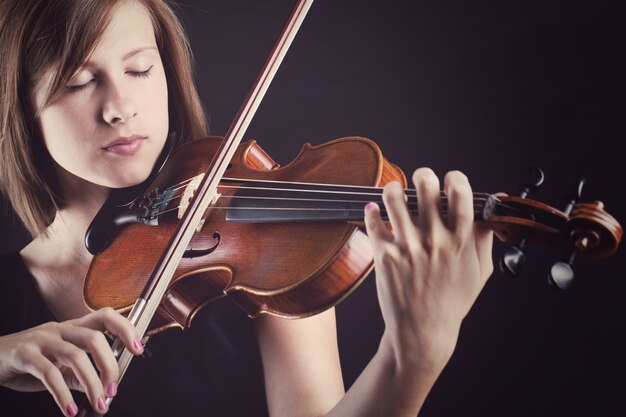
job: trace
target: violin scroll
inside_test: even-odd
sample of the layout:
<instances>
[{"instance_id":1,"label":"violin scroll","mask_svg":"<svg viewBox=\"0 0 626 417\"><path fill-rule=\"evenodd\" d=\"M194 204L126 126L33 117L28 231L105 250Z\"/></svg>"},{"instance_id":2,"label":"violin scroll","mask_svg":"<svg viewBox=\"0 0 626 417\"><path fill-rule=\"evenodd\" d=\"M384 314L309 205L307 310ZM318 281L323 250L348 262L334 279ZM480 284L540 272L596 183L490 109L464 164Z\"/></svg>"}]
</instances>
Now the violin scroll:
<instances>
[{"instance_id":1,"label":"violin scroll","mask_svg":"<svg viewBox=\"0 0 626 417\"><path fill-rule=\"evenodd\" d=\"M618 249L623 233L621 225L605 210L603 202L582 203L578 202L585 179L579 179L574 187L577 192L569 194L564 212L541 202L526 198L528 192L524 189L520 196L506 196L498 197L498 203L485 221L494 231L495 235L502 241L513 243L513 246L506 250L500 262L500 269L508 275L515 276L519 275L526 260L524 249L527 243L534 243L566 255L552 266L548 275L549 282L559 288L566 289L574 278L573 264L576 259L600 259L612 255Z\"/></svg>"}]
</instances>

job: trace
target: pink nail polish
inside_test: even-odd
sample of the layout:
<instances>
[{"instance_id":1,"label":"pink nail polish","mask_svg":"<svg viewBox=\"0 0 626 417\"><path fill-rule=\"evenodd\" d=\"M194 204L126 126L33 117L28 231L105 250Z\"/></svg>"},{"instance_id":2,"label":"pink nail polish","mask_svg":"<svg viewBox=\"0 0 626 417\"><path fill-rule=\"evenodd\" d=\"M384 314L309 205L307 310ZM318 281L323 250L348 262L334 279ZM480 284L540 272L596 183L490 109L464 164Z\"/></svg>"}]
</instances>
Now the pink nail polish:
<instances>
[{"instance_id":1,"label":"pink nail polish","mask_svg":"<svg viewBox=\"0 0 626 417\"><path fill-rule=\"evenodd\" d=\"M67 404L66 411L68 415L73 417L77 415L78 411L77 406L73 403Z\"/></svg>"},{"instance_id":2,"label":"pink nail polish","mask_svg":"<svg viewBox=\"0 0 626 417\"><path fill-rule=\"evenodd\" d=\"M110 397L112 397L116 395L117 393L117 384L116 382L112 382L108 385L107 390L107 395Z\"/></svg>"},{"instance_id":3,"label":"pink nail polish","mask_svg":"<svg viewBox=\"0 0 626 417\"><path fill-rule=\"evenodd\" d=\"M376 205L375 203L371 202L370 202L366 204L365 209L366 213L368 211L371 211Z\"/></svg>"},{"instance_id":4,"label":"pink nail polish","mask_svg":"<svg viewBox=\"0 0 626 417\"><path fill-rule=\"evenodd\" d=\"M101 411L106 411L108 407L106 402L105 397L100 397L98 400L98 406Z\"/></svg>"},{"instance_id":5,"label":"pink nail polish","mask_svg":"<svg viewBox=\"0 0 626 417\"><path fill-rule=\"evenodd\" d=\"M139 351L143 351L143 346L139 338L136 338L134 341L134 345Z\"/></svg>"}]
</instances>

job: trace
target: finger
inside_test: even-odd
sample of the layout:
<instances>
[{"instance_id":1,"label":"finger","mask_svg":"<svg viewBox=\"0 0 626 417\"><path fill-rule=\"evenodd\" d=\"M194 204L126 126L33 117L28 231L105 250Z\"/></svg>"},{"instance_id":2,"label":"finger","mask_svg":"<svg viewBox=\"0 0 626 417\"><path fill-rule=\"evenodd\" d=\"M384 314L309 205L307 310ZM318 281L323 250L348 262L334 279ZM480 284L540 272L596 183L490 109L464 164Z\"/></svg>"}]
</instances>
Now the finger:
<instances>
[{"instance_id":1,"label":"finger","mask_svg":"<svg viewBox=\"0 0 626 417\"><path fill-rule=\"evenodd\" d=\"M383 199L390 222L392 226L393 234L398 241L406 243L414 234L415 226L408 209L403 188L400 183L393 181L386 185L383 192Z\"/></svg>"},{"instance_id":2,"label":"finger","mask_svg":"<svg viewBox=\"0 0 626 417\"><path fill-rule=\"evenodd\" d=\"M473 227L474 217L474 207L472 190L467 177L459 171L449 171L444 178L444 191L448 200L447 224L451 231L463 241L470 235Z\"/></svg>"},{"instance_id":3,"label":"finger","mask_svg":"<svg viewBox=\"0 0 626 417\"><path fill-rule=\"evenodd\" d=\"M131 352L137 355L143 353L143 347L136 329L127 319L110 307L106 307L83 317L69 322L74 325L86 327L94 330L107 331L118 337Z\"/></svg>"},{"instance_id":4,"label":"finger","mask_svg":"<svg viewBox=\"0 0 626 417\"><path fill-rule=\"evenodd\" d=\"M59 369L49 360L40 353L41 352L32 352L24 355L22 359L24 364L23 370L40 380L53 397L58 406L65 416L75 416L78 410L71 393Z\"/></svg>"},{"instance_id":5,"label":"finger","mask_svg":"<svg viewBox=\"0 0 626 417\"><path fill-rule=\"evenodd\" d=\"M99 378L95 369L84 351L70 343L66 342L62 342L53 348L41 352L49 359L55 359L62 365L71 368L80 383L84 388L90 403L94 410L102 412L107 412L107 407L104 394L104 388Z\"/></svg>"},{"instance_id":6,"label":"finger","mask_svg":"<svg viewBox=\"0 0 626 417\"><path fill-rule=\"evenodd\" d=\"M418 168L413 175L413 181L415 185L418 203L418 226L434 232L443 227L443 223L441 217L440 204L440 193L441 195L439 180L433 171L429 168Z\"/></svg>"},{"instance_id":7,"label":"finger","mask_svg":"<svg viewBox=\"0 0 626 417\"><path fill-rule=\"evenodd\" d=\"M368 236L372 242L377 268L377 275L376 284L380 302L385 304L385 294L391 294L392 300L399 300L399 295L398 285L392 277L397 277L397 264L398 260L402 255L398 247L394 242L394 237L380 217L380 207L374 203L369 203L365 209L365 225ZM384 275L389 279L383 279Z\"/></svg>"},{"instance_id":8,"label":"finger","mask_svg":"<svg viewBox=\"0 0 626 417\"><path fill-rule=\"evenodd\" d=\"M372 242L372 243L375 248L379 246L381 242L393 240L393 235L389 232L380 215L380 207L375 203L368 203L365 207L365 225L367 234Z\"/></svg>"},{"instance_id":9,"label":"finger","mask_svg":"<svg viewBox=\"0 0 626 417\"><path fill-rule=\"evenodd\" d=\"M116 359L106 338L103 333L99 331L77 326L65 326L59 331L62 339L79 347L85 351L90 352L98 370L100 371L100 379L103 386L106 387L106 395L110 397L115 396L117 392L117 383L119 376L119 367Z\"/></svg>"},{"instance_id":10,"label":"finger","mask_svg":"<svg viewBox=\"0 0 626 417\"><path fill-rule=\"evenodd\" d=\"M85 394L85 388L83 387L71 368L65 366L60 369L64 379L68 387L73 391L79 391Z\"/></svg>"},{"instance_id":11,"label":"finger","mask_svg":"<svg viewBox=\"0 0 626 417\"><path fill-rule=\"evenodd\" d=\"M492 247L493 249L493 232L490 228L483 224L477 223L474 228L476 252L478 257L481 269L481 275L485 281L493 272L494 267L493 262Z\"/></svg>"}]
</instances>

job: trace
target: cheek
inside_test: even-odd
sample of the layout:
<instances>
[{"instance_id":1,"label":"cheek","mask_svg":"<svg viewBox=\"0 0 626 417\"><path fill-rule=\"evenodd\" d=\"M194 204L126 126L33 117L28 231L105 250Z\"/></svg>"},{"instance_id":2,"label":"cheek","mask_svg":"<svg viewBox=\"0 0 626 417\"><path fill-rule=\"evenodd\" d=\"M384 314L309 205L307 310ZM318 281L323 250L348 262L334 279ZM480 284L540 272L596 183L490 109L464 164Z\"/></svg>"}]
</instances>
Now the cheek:
<instances>
[{"instance_id":1,"label":"cheek","mask_svg":"<svg viewBox=\"0 0 626 417\"><path fill-rule=\"evenodd\" d=\"M78 115L68 110L60 109L51 106L42 112L39 119L39 127L47 149L55 161L68 170L73 171L71 166L76 165L83 150L84 142L78 139L86 133L87 127L83 126L85 118L77 117Z\"/></svg>"},{"instance_id":2,"label":"cheek","mask_svg":"<svg viewBox=\"0 0 626 417\"><path fill-rule=\"evenodd\" d=\"M162 71L155 75L154 86L145 97L146 108L147 116L153 124L153 126L158 133L167 136L169 124L168 115L168 89L165 75Z\"/></svg>"}]
</instances>

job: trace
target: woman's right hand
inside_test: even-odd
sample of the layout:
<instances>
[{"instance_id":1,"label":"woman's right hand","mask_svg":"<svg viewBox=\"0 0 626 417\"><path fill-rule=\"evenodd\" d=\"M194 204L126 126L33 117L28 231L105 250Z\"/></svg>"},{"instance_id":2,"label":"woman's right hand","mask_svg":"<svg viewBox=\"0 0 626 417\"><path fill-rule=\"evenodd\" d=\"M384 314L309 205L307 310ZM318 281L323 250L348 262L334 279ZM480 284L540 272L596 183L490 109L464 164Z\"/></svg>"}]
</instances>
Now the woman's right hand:
<instances>
[{"instance_id":1,"label":"woman's right hand","mask_svg":"<svg viewBox=\"0 0 626 417\"><path fill-rule=\"evenodd\" d=\"M78 410L69 389L75 389L86 393L92 408L102 413L107 411L106 398L116 395L119 373L119 368L115 357L103 332L106 331L119 337L132 354L141 354L143 349L135 327L124 317L111 308L103 308L78 319L61 322L50 322L21 332L0 337L0 385L19 391L32 391L49 390L59 407L66 416L75 416ZM89 358L87 353L91 354L99 375Z\"/></svg>"}]
</instances>

